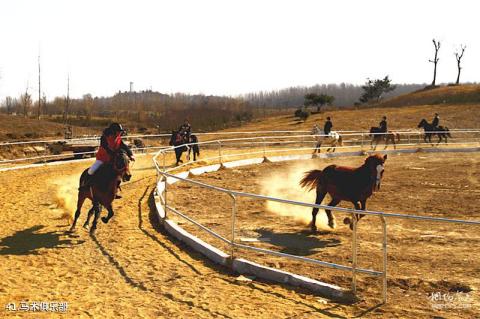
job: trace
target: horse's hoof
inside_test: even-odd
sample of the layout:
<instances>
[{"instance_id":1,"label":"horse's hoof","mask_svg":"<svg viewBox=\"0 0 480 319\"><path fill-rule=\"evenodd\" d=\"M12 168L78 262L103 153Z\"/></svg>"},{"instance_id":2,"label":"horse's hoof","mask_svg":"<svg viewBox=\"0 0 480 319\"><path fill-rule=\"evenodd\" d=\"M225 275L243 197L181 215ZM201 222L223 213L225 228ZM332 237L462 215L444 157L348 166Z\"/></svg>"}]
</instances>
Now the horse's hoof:
<instances>
[{"instance_id":1,"label":"horse's hoof","mask_svg":"<svg viewBox=\"0 0 480 319\"><path fill-rule=\"evenodd\" d=\"M108 219L105 217L101 217L102 222L106 224L108 223L109 219Z\"/></svg>"},{"instance_id":2,"label":"horse's hoof","mask_svg":"<svg viewBox=\"0 0 480 319\"><path fill-rule=\"evenodd\" d=\"M90 230L90 234L93 235L95 234L96 228L93 228L93 226Z\"/></svg>"},{"instance_id":3,"label":"horse's hoof","mask_svg":"<svg viewBox=\"0 0 480 319\"><path fill-rule=\"evenodd\" d=\"M345 217L347 218L344 218L343 223L346 225L351 225L351 219L349 217Z\"/></svg>"},{"instance_id":4,"label":"horse's hoof","mask_svg":"<svg viewBox=\"0 0 480 319\"><path fill-rule=\"evenodd\" d=\"M71 227L67 232L68 233L73 233L75 231L75 227Z\"/></svg>"},{"instance_id":5,"label":"horse's hoof","mask_svg":"<svg viewBox=\"0 0 480 319\"><path fill-rule=\"evenodd\" d=\"M335 228L335 222L333 221L330 222L329 220L328 225L329 227L333 229Z\"/></svg>"},{"instance_id":6,"label":"horse's hoof","mask_svg":"<svg viewBox=\"0 0 480 319\"><path fill-rule=\"evenodd\" d=\"M88 224L84 224L83 227L84 229L88 229L89 227L89 225Z\"/></svg>"}]
</instances>

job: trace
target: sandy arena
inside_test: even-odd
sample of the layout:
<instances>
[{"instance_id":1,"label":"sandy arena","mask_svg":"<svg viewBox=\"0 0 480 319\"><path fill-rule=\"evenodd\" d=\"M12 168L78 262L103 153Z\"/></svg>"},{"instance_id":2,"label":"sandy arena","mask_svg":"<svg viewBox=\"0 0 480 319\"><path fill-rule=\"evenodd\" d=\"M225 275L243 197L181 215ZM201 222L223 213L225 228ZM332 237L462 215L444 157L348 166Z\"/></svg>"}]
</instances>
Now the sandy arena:
<instances>
[{"instance_id":1,"label":"sandy arena","mask_svg":"<svg viewBox=\"0 0 480 319\"><path fill-rule=\"evenodd\" d=\"M393 315L400 317L431 318L432 314L448 318L475 318L479 312L480 263L477 257L480 253L478 227L388 218L388 304L378 308L373 307L381 301L381 279L359 274L358 289L361 300L353 306L337 306L350 316L362 315L383 317ZM367 209L396 213L427 215L457 219L480 220L480 212L478 208L480 165L480 155L467 153L439 154L417 153L415 154L389 155L381 188L367 203ZM323 229L316 235L311 234L307 225L311 218L311 209L245 198L239 198L236 225L236 238L238 242L254 246L346 265L351 265L351 231L342 222L345 216L337 212L337 228L332 231L327 228L325 214L321 211L316 225ZM235 190L310 202L314 202L314 192L307 193L297 185L304 171L315 168L320 169L332 163L351 166L360 166L364 159L360 157L351 157L261 164L210 173L194 178L209 184ZM170 188L169 203L224 236L230 239L231 201L227 195L183 183L179 183ZM351 286L351 273L255 253L250 251L237 251L236 255L267 265L307 276L347 288ZM382 232L379 218L371 216L360 220L358 236L359 248L358 265L363 268L381 270L382 265L381 252ZM469 305L443 306L432 300L432 294L439 292L453 295L458 291L469 299ZM231 248L177 218L184 228L229 253ZM343 202L340 206L353 208L351 204ZM444 307L441 311L434 308Z\"/></svg>"},{"instance_id":2,"label":"sandy arena","mask_svg":"<svg viewBox=\"0 0 480 319\"><path fill-rule=\"evenodd\" d=\"M225 268L216 266L164 234L155 217L152 194L156 177L150 156L138 158L133 170L134 178L123 186L123 198L115 203L115 216L108 225L100 224L96 236L92 238L81 226L73 236L67 234L74 210L77 179L88 162L4 172L0 173L1 214L0 245L1 272L0 302L3 306L13 302L68 302L67 316L74 318L106 318L117 317L140 318L208 318L215 317L238 318L297 318L400 317L431 318L432 314L447 318L474 318L479 312L480 265L478 259L480 238L476 228L389 219L389 304L374 308L380 299L380 279L361 275L358 284L361 300L353 305L337 304L304 290L241 277ZM478 183L480 154L439 154L393 155L389 157L381 191L368 202L368 209L466 219L480 219L478 207ZM349 265L350 245L350 232L341 222L341 216L337 215L338 228L333 231L322 231L315 235L309 233L304 220L310 211L299 211L295 208L266 207L264 201L240 200L236 236L245 243ZM282 176L288 184L299 170L289 170L300 165L304 170L313 164L321 168L331 162L354 165L360 165L362 158L339 159L257 165L207 174L196 178L217 185L245 191L290 196L298 194L303 201L314 194L289 193L289 187L274 188L270 186L271 176ZM183 184L171 186L170 202L224 235L228 234L231 201L216 194ZM333 270L240 251L237 255L349 288L350 274ZM359 267L380 269L381 233L379 220L367 216L359 225ZM432 309L428 295L437 292L444 293L462 290L471 297L468 309ZM8 311L2 307L2 317L21 317L25 313ZM34 317L53 318L54 313L36 313ZM265 238L270 241L248 242L253 238ZM181 223L183 227L197 234L187 223ZM84 221L86 208L79 222ZM202 234L210 242L216 242Z\"/></svg>"}]
</instances>

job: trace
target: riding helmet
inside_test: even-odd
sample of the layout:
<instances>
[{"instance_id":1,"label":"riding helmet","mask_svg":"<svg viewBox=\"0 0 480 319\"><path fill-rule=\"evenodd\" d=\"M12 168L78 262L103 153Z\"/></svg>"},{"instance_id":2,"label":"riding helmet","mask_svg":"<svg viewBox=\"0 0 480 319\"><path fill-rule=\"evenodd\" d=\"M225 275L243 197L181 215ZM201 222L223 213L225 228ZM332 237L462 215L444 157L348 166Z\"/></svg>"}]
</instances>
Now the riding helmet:
<instances>
[{"instance_id":1,"label":"riding helmet","mask_svg":"<svg viewBox=\"0 0 480 319\"><path fill-rule=\"evenodd\" d=\"M110 130L113 131L121 132L125 132L125 131L121 125L122 124L116 123L112 123L109 127Z\"/></svg>"}]
</instances>

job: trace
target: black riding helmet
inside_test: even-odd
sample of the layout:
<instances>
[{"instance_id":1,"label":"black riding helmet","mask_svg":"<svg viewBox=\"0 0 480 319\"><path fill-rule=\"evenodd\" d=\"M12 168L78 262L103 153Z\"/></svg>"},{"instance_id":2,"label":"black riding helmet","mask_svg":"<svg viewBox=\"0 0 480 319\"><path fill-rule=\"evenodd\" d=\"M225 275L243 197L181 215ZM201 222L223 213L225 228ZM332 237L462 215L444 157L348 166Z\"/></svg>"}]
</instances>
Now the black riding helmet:
<instances>
[{"instance_id":1,"label":"black riding helmet","mask_svg":"<svg viewBox=\"0 0 480 319\"><path fill-rule=\"evenodd\" d=\"M125 131L121 125L122 124L116 123L112 123L111 125L110 123L109 129L110 131L115 132L125 132Z\"/></svg>"}]
</instances>

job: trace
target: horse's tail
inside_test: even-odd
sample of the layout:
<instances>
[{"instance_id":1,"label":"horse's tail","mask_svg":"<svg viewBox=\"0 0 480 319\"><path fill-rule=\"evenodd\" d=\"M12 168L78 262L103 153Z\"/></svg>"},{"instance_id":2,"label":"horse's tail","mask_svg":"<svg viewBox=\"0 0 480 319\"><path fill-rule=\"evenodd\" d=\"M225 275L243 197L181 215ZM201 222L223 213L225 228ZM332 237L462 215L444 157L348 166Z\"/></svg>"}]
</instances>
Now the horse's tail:
<instances>
[{"instance_id":1,"label":"horse's tail","mask_svg":"<svg viewBox=\"0 0 480 319\"><path fill-rule=\"evenodd\" d=\"M341 146L343 146L343 139L341 135L339 133L338 144Z\"/></svg>"},{"instance_id":2,"label":"horse's tail","mask_svg":"<svg viewBox=\"0 0 480 319\"><path fill-rule=\"evenodd\" d=\"M449 127L444 127L445 132L448 137L451 138L452 138L452 137L448 128Z\"/></svg>"},{"instance_id":3,"label":"horse's tail","mask_svg":"<svg viewBox=\"0 0 480 319\"><path fill-rule=\"evenodd\" d=\"M322 170L312 170L307 172L306 172L300 183L299 183L301 187L308 188L308 190L312 190L316 188L317 185L321 182L322 176Z\"/></svg>"}]
</instances>

